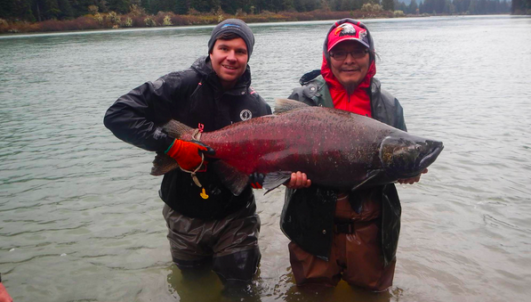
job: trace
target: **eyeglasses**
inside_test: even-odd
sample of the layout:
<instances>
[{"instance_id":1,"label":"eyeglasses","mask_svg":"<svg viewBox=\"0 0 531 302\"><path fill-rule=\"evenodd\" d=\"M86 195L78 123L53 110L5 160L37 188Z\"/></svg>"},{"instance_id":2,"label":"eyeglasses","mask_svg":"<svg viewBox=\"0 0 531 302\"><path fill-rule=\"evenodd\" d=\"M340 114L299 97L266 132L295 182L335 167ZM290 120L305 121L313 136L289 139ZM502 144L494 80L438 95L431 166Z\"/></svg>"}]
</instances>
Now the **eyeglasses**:
<instances>
[{"instance_id":1,"label":"eyeglasses","mask_svg":"<svg viewBox=\"0 0 531 302\"><path fill-rule=\"evenodd\" d=\"M345 60L348 54L349 54L355 59L359 59L365 57L365 55L370 51L367 49L355 49L351 51L337 50L339 51L331 51L329 56L339 61Z\"/></svg>"}]
</instances>

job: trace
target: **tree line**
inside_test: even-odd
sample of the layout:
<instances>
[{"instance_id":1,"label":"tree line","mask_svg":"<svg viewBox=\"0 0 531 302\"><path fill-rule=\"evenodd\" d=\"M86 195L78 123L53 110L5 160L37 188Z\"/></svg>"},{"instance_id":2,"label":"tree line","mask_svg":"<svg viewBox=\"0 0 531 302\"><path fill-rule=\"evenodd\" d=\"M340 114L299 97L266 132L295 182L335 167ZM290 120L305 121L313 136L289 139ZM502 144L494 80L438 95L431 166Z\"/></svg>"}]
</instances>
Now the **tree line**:
<instances>
[{"instance_id":1,"label":"tree line","mask_svg":"<svg viewBox=\"0 0 531 302\"><path fill-rule=\"evenodd\" d=\"M127 14L133 9L141 9L147 13L155 15L159 12L171 12L179 15L223 12L231 15L246 14L255 14L284 11L299 12L307 12L316 10L341 11L349 11L360 10L364 6L372 5L377 9L388 11L401 11L406 14L493 14L514 12L527 13L531 12L531 0L513 0L512 4L506 0L429 0L419 1L413 0L407 5L397 0L0 0L0 19L32 22L50 20L69 20L96 12L104 13L113 12L120 14Z\"/></svg>"},{"instance_id":2,"label":"tree line","mask_svg":"<svg viewBox=\"0 0 531 302\"><path fill-rule=\"evenodd\" d=\"M465 14L502 14L511 12L511 2L506 0L425 0L419 3L415 0L411 0L410 4L408 5L399 2L395 0L395 9L400 10L407 14L413 14L417 13L424 14L442 14L446 15Z\"/></svg>"}]
</instances>

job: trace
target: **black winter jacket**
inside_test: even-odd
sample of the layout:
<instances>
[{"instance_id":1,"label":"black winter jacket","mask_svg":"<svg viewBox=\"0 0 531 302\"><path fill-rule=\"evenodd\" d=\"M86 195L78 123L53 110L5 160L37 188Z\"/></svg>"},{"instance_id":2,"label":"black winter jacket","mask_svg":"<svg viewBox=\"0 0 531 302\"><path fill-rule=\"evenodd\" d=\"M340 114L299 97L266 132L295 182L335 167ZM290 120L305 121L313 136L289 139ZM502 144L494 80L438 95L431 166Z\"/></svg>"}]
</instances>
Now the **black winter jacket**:
<instances>
[{"instance_id":1,"label":"black winter jacket","mask_svg":"<svg viewBox=\"0 0 531 302\"><path fill-rule=\"evenodd\" d=\"M285 203L281 217L281 228L288 238L306 251L322 259L328 261L330 254L333 232L334 218L337 198L336 190L313 185L309 188L296 190L286 189ZM399 198L394 183L382 186L371 188L371 196L381 202L381 239L384 261L386 265L395 258L400 228L401 207ZM373 78L368 93L370 97L372 117L382 122L399 129L407 131L403 116L403 110L398 100L388 93L382 90L380 83L377 79ZM302 87L296 88L289 98L295 100L301 101L309 105L316 106L333 107L331 96L325 81L320 74L320 69L304 75L300 80Z\"/></svg>"},{"instance_id":2,"label":"black winter jacket","mask_svg":"<svg viewBox=\"0 0 531 302\"><path fill-rule=\"evenodd\" d=\"M234 123L251 118L271 114L271 107L250 87L251 77L249 66L236 85L228 91L224 91L208 57L201 57L188 69L166 75L153 82L148 82L134 89L127 94L120 97L107 111L103 123L119 138L138 147L151 151L164 152L170 146L174 139L170 137L162 130L161 126L172 118L197 129L199 124L204 125L204 132L214 131ZM205 199L201 198L202 189L194 184L190 175L179 170L174 170L164 175L160 191L160 196L166 204L176 211L186 216L203 219L219 219L246 206L253 201L250 185L240 196L233 196L231 192L222 185L216 174L208 170L197 175L209 198Z\"/></svg>"}]
</instances>

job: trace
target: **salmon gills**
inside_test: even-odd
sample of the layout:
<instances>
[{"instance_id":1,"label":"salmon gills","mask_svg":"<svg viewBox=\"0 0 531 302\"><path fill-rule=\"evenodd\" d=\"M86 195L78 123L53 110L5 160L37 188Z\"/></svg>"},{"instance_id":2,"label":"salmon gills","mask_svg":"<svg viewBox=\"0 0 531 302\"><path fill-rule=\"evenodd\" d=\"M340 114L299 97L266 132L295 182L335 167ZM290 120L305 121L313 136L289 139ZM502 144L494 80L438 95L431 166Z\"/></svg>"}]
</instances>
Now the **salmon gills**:
<instances>
[{"instance_id":1,"label":"salmon gills","mask_svg":"<svg viewBox=\"0 0 531 302\"><path fill-rule=\"evenodd\" d=\"M249 174L257 172L265 175L263 186L268 192L289 180L292 172L300 171L306 173L313 184L344 190L353 190L364 186L381 185L416 176L433 163L444 148L442 142L418 137L380 122L374 119L337 109L309 106L301 102L284 99L276 99L275 115L264 116L233 124L216 131L202 133L200 141L215 150L215 156L209 160L208 169L214 169L224 184L235 195L239 195L249 183ZM172 119L162 127L172 137L185 140L192 140L194 129ZM161 175L179 167L176 161L164 154L158 154L153 162L152 175Z\"/></svg>"}]
</instances>

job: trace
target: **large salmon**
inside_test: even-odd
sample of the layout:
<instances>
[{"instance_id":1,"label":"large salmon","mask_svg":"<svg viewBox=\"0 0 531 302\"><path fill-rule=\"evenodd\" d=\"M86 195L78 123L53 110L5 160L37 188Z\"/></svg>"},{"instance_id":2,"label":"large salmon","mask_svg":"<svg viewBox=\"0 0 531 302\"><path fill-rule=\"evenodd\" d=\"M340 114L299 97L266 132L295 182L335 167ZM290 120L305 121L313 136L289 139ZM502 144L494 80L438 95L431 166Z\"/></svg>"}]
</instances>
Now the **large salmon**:
<instances>
[{"instance_id":1,"label":"large salmon","mask_svg":"<svg viewBox=\"0 0 531 302\"><path fill-rule=\"evenodd\" d=\"M239 195L248 183L248 175L255 172L265 174L264 189L271 190L285 182L290 178L292 170L306 173L313 184L343 189L354 189L364 185L384 184L418 175L434 161L443 149L442 142L417 137L387 125L371 118L332 108L312 107L300 102L281 99L276 101L275 114L237 123L212 132L202 133L200 141L215 150L215 160L210 160L208 167L215 169L224 183L235 195ZM192 140L193 129L183 124L173 120L162 127L173 137L185 140ZM176 161L165 155L156 155L152 171L152 175L161 175L179 167Z\"/></svg>"}]
</instances>

